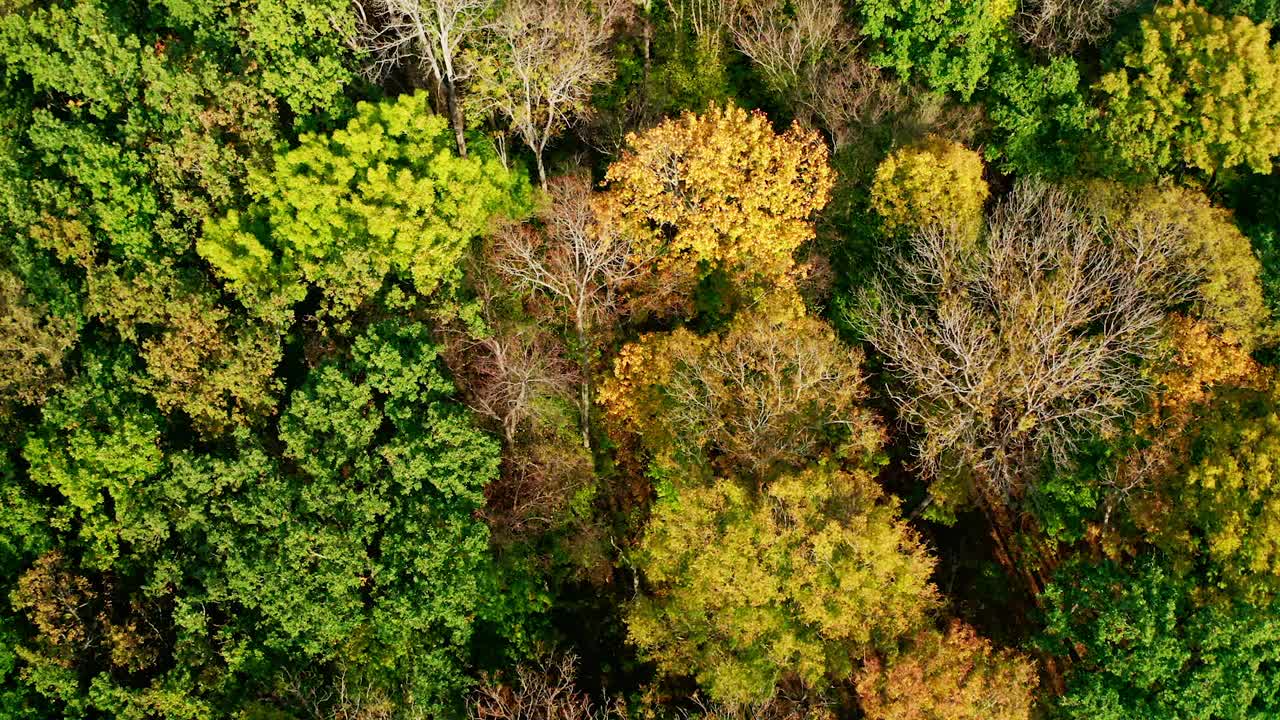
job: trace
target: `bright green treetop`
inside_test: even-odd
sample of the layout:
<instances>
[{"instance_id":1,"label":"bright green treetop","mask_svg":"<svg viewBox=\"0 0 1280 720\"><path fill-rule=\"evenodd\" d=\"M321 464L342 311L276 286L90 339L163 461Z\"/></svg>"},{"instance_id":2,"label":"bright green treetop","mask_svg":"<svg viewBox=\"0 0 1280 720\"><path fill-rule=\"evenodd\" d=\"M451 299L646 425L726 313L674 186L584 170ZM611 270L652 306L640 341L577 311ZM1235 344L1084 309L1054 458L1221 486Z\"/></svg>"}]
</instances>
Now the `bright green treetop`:
<instances>
[{"instance_id":1,"label":"bright green treetop","mask_svg":"<svg viewBox=\"0 0 1280 720\"><path fill-rule=\"evenodd\" d=\"M934 89L957 92L962 98L968 99L986 74L1002 43L1011 42L1005 27L1017 8L1014 0L868 0L860 5L863 18L862 33L881 43L872 56L872 63L893 68L907 78L918 78Z\"/></svg>"},{"instance_id":2,"label":"bright green treetop","mask_svg":"<svg viewBox=\"0 0 1280 720\"><path fill-rule=\"evenodd\" d=\"M250 180L263 203L258 217L245 217L235 212L207 225L198 250L250 305L280 284L289 285L298 277L319 288L340 314L349 313L378 289L389 272L411 279L423 295L460 279L462 257L471 239L483 231L496 212L517 212L526 204L526 181L479 148L466 159L456 155L446 119L431 112L426 93L418 93L378 104L362 103L348 126L329 135L303 134L300 146L278 156L273 172Z\"/></svg>"}]
</instances>

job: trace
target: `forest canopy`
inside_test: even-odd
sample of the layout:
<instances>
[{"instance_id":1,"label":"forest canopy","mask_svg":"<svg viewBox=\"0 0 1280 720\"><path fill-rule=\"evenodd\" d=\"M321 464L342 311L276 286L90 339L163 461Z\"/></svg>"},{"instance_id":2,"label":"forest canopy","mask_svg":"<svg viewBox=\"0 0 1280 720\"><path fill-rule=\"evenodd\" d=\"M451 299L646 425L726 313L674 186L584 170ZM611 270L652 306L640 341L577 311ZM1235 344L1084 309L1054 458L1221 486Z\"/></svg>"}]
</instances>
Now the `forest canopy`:
<instances>
[{"instance_id":1,"label":"forest canopy","mask_svg":"<svg viewBox=\"0 0 1280 720\"><path fill-rule=\"evenodd\" d=\"M16 720L605 720L613 718L728 720L1257 720L1280 717L1280 17L1276 0L119 0L0 1L0 717Z\"/></svg>"}]
</instances>

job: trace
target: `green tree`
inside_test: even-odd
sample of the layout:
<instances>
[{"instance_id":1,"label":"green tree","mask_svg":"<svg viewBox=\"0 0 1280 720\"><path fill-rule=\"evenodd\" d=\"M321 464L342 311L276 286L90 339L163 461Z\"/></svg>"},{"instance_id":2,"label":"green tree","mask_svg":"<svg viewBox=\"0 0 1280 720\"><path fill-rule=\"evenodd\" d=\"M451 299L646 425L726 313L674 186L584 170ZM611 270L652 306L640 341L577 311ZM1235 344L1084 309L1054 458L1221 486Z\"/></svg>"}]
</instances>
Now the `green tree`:
<instances>
[{"instance_id":1,"label":"green tree","mask_svg":"<svg viewBox=\"0 0 1280 720\"><path fill-rule=\"evenodd\" d=\"M1119 65L1104 75L1095 87L1102 106L1100 126L1105 147L1117 165L1147 177L1184 166L1214 176L1224 170L1244 165L1254 172L1269 173L1280 142L1280 48L1271 44L1269 28L1242 17L1227 19L1214 16L1194 2L1177 1L1157 8L1142 22L1140 31L1122 43L1118 51Z\"/></svg>"},{"instance_id":2,"label":"green tree","mask_svg":"<svg viewBox=\"0 0 1280 720\"><path fill-rule=\"evenodd\" d=\"M412 280L420 293L427 294L460 280L461 261L472 240L498 212L520 213L526 204L526 180L504 168L497 158L479 148L465 159L455 155L446 120L430 112L427 95L420 93L378 104L362 103L348 127L327 136L304 134L300 146L278 156L273 172L256 177L252 185L264 203L247 216L235 211L207 225L198 251L250 306L284 288L287 294L300 297L299 279L318 287L338 315L348 314L376 292L389 272Z\"/></svg>"},{"instance_id":3,"label":"green tree","mask_svg":"<svg viewBox=\"0 0 1280 720\"><path fill-rule=\"evenodd\" d=\"M967 101L986 75L995 55L1012 38L1007 25L1017 6L1010 0L870 0L861 4L862 33L877 42L871 57L872 63L893 68L905 78L917 78L930 87L942 91L954 91Z\"/></svg>"},{"instance_id":4,"label":"green tree","mask_svg":"<svg viewBox=\"0 0 1280 720\"><path fill-rule=\"evenodd\" d=\"M795 679L820 693L851 673L858 659L896 642L899 636L917 628L938 600L929 578L935 563L865 470L846 473L825 465L777 478L757 493L729 480L681 487L657 505L635 560L649 589L627 611L628 638L666 675L693 675L714 700L730 703L761 702L771 698L779 681Z\"/></svg>"},{"instance_id":5,"label":"green tree","mask_svg":"<svg viewBox=\"0 0 1280 720\"><path fill-rule=\"evenodd\" d=\"M997 63L992 73L990 90L985 103L994 131L985 151L987 159L1008 172L1055 177L1069 176L1086 160L1084 139L1096 112L1085 100L1079 67L1075 59L1068 57L1054 57L1046 64L1034 64L1022 56L1008 55Z\"/></svg>"},{"instance_id":6,"label":"green tree","mask_svg":"<svg viewBox=\"0 0 1280 720\"><path fill-rule=\"evenodd\" d=\"M1109 562L1099 566L1075 565L1063 570L1041 597L1046 608L1045 631L1039 642L1044 649L1063 655L1074 652L1080 659L1069 678L1067 692L1057 703L1063 717L1102 720L1154 719L1251 720L1274 717L1280 710L1280 622L1273 607L1260 607L1233 601L1204 602L1196 577L1175 574L1158 555L1146 555L1127 568Z\"/></svg>"}]
</instances>

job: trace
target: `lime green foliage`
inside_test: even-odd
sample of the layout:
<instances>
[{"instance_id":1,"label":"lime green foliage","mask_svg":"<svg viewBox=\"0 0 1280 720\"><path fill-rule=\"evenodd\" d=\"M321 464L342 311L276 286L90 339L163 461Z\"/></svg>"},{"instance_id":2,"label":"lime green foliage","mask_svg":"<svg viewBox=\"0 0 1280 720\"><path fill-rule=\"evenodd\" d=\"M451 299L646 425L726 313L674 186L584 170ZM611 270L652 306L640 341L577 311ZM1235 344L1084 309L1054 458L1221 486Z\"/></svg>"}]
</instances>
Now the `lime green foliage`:
<instances>
[{"instance_id":1,"label":"lime green foliage","mask_svg":"<svg viewBox=\"0 0 1280 720\"><path fill-rule=\"evenodd\" d=\"M917 146L900 149L889 155L877 168L871 192L871 206L883 217L885 229L890 232L911 232L932 225L953 225L972 233L975 238L981 229L983 206L989 195L988 185L983 178L983 164L979 155L959 144L932 136Z\"/></svg>"},{"instance_id":2,"label":"lime green foliage","mask_svg":"<svg viewBox=\"0 0 1280 720\"><path fill-rule=\"evenodd\" d=\"M527 183L478 146L468 159L457 157L446 119L431 112L425 92L378 104L362 103L348 127L327 136L303 134L300 146L278 156L273 172L254 178L252 186L264 202L257 215L249 218L234 212L208 225L198 250L248 304L273 292L278 283L290 287L298 277L318 287L340 315L351 312L376 291L390 272L412 280L423 295L460 280L462 254L497 212L517 213L524 207Z\"/></svg>"},{"instance_id":3,"label":"lime green foliage","mask_svg":"<svg viewBox=\"0 0 1280 720\"><path fill-rule=\"evenodd\" d=\"M868 0L859 5L863 21L861 32L878 43L871 56L872 63L893 68L904 77L920 80L933 89L955 92L967 101L986 75L995 55L1012 40L1006 25L1017 7L1013 0Z\"/></svg>"},{"instance_id":4,"label":"lime green foliage","mask_svg":"<svg viewBox=\"0 0 1280 720\"><path fill-rule=\"evenodd\" d=\"M684 487L656 507L636 561L652 591L638 599L627 612L629 639L667 675L693 675L713 699L724 702L759 702L771 697L778 682L791 677L818 691L849 675L858 659L920 625L927 611L936 606L936 592L928 580L934 564L917 538L898 518L894 504L883 502L879 488L866 473L847 474L824 466L777 478L759 496L732 481L719 480L710 486Z\"/></svg>"},{"instance_id":5,"label":"lime green foliage","mask_svg":"<svg viewBox=\"0 0 1280 720\"><path fill-rule=\"evenodd\" d=\"M1046 607L1046 630L1039 643L1050 652L1079 657L1059 705L1062 718L1098 720L1201 718L1205 719L1262 720L1280 714L1280 675L1275 672L1280 659L1280 619L1275 609L1225 601L1208 604L1197 603L1197 579L1175 575L1158 557L1144 557L1127 570L1110 563L1095 567L1072 567L1062 573L1041 597Z\"/></svg>"},{"instance_id":6,"label":"lime green foliage","mask_svg":"<svg viewBox=\"0 0 1280 720\"><path fill-rule=\"evenodd\" d=\"M1280 146L1280 48L1270 43L1269 28L1240 17L1229 19L1213 16L1196 4L1179 1L1158 8L1141 23L1141 30L1120 47L1121 65L1104 75L1095 87L1104 108L1100 119L1103 144L1116 164L1144 177L1184 166L1211 175L1242 165L1257 173L1268 173Z\"/></svg>"},{"instance_id":7,"label":"lime green foliage","mask_svg":"<svg viewBox=\"0 0 1280 720\"><path fill-rule=\"evenodd\" d=\"M1087 105L1081 88L1080 71L1076 61L1069 57L1054 57L1046 64L1033 64L1020 56L1009 56L992 72L991 91L987 101L987 111L996 135L986 149L986 158L1007 171L1055 177L1069 174L1087 160L1081 156L1085 146L1083 140L1096 112Z\"/></svg>"}]
</instances>

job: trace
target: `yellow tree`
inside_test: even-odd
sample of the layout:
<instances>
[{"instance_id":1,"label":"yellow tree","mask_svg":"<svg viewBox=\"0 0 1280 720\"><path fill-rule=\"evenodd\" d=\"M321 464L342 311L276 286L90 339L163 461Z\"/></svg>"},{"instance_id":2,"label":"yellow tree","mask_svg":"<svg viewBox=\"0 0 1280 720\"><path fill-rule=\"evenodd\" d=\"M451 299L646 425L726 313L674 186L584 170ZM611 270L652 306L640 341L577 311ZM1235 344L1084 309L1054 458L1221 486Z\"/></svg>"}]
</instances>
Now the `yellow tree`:
<instances>
[{"instance_id":1,"label":"yellow tree","mask_svg":"<svg viewBox=\"0 0 1280 720\"><path fill-rule=\"evenodd\" d=\"M978 154L957 143L930 135L921 145L901 148L889 155L877 168L871 194L872 207L883 217L888 232L909 231L931 225L955 225L975 235L981 230L983 205L989 196L989 188L983 177L983 162Z\"/></svg>"},{"instance_id":2,"label":"yellow tree","mask_svg":"<svg viewBox=\"0 0 1280 720\"><path fill-rule=\"evenodd\" d=\"M816 132L795 127L782 134L776 133L763 113L712 106L707 112L670 119L641 134L629 134L623 156L609 168L605 179L613 200L611 206L623 223L643 239L642 254L656 247L665 251L658 270L677 279L667 284L685 288L713 269L724 269L738 284L767 288L781 281L794 266L793 251L814 236L812 216L827 204L834 179L825 146Z\"/></svg>"}]
</instances>

